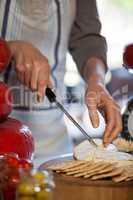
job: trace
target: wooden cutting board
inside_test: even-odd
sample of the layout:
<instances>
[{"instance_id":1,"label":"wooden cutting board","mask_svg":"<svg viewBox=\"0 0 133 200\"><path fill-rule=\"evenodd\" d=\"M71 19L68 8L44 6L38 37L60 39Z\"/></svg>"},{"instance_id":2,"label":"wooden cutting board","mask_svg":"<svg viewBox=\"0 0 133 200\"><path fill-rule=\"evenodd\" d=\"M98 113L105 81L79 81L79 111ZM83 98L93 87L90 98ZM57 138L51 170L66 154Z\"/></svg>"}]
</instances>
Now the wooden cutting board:
<instances>
[{"instance_id":1,"label":"wooden cutting board","mask_svg":"<svg viewBox=\"0 0 133 200\"><path fill-rule=\"evenodd\" d=\"M106 180L93 181L88 179L78 178L58 174L54 173L54 179L56 187L55 186L53 200L133 200L133 181L128 182L114 183L115 182L108 180L104 181ZM64 160L68 160L73 159L72 156L65 155L52 160L45 163L40 166L39 169L42 170L49 168L47 167L54 164L63 162Z\"/></svg>"}]
</instances>

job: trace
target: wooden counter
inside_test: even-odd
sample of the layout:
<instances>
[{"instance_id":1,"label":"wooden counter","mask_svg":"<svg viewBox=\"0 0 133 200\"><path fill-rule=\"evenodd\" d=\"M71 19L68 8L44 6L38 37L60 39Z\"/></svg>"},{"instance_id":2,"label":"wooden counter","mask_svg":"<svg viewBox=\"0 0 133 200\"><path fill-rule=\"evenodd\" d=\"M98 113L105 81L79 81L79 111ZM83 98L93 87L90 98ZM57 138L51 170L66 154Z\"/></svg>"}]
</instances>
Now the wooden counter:
<instances>
[{"instance_id":1,"label":"wooden counter","mask_svg":"<svg viewBox=\"0 0 133 200\"><path fill-rule=\"evenodd\" d=\"M93 181L85 180L80 178L66 177L59 175L54 175L55 179L55 182L56 186L54 190L54 196L53 200L133 200L133 182L129 182L115 183L111 181Z\"/></svg>"}]
</instances>

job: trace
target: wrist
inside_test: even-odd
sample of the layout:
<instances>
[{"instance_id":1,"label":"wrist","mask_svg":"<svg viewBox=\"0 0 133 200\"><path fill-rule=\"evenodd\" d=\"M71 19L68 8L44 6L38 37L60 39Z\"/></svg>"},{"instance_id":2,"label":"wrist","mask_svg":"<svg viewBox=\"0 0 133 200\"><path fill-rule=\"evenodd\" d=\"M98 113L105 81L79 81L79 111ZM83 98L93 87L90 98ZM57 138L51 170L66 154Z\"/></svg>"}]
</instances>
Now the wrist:
<instances>
[{"instance_id":1,"label":"wrist","mask_svg":"<svg viewBox=\"0 0 133 200\"><path fill-rule=\"evenodd\" d=\"M90 83L91 82L104 84L105 80L105 66L103 62L101 62L103 61L97 58L90 58L87 62L84 68L83 69L82 74L84 79L88 84L88 82Z\"/></svg>"},{"instance_id":2,"label":"wrist","mask_svg":"<svg viewBox=\"0 0 133 200\"><path fill-rule=\"evenodd\" d=\"M88 77L86 80L86 83L88 84L92 83L90 84L100 84L105 85L105 78L104 77L97 74L92 74L89 76Z\"/></svg>"}]
</instances>

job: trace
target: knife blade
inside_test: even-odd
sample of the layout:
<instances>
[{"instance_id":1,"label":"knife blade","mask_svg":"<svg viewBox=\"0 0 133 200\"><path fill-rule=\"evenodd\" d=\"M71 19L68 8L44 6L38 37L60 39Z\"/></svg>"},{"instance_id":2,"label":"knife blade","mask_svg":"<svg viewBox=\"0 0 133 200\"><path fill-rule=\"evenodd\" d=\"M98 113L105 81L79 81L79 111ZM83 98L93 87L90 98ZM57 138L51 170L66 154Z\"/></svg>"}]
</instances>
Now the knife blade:
<instances>
[{"instance_id":1,"label":"knife blade","mask_svg":"<svg viewBox=\"0 0 133 200\"><path fill-rule=\"evenodd\" d=\"M51 103L55 103L57 106L69 119L80 131L89 141L90 143L96 147L97 147L97 145L92 138L92 137L87 134L87 133L79 124L69 113L60 102L57 101L55 93L49 88L46 88L46 95L48 99L50 102Z\"/></svg>"}]
</instances>

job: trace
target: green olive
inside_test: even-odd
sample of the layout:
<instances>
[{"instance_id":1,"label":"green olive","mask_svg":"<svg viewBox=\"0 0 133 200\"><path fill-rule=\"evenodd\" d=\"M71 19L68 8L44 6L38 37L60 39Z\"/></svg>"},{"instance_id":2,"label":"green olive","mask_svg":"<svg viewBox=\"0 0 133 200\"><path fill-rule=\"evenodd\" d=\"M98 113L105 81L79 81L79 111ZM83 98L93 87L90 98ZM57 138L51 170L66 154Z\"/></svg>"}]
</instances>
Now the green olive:
<instances>
[{"instance_id":1,"label":"green olive","mask_svg":"<svg viewBox=\"0 0 133 200\"><path fill-rule=\"evenodd\" d=\"M18 193L21 194L27 195L25 194L30 195L34 195L35 194L34 185L29 183L30 182L22 182L18 187Z\"/></svg>"},{"instance_id":2,"label":"green olive","mask_svg":"<svg viewBox=\"0 0 133 200\"><path fill-rule=\"evenodd\" d=\"M36 200L51 200L52 198L52 196L51 191L48 191L42 190L36 194Z\"/></svg>"},{"instance_id":3,"label":"green olive","mask_svg":"<svg viewBox=\"0 0 133 200\"><path fill-rule=\"evenodd\" d=\"M45 179L45 176L43 172L38 171L38 173L37 171L34 175L33 173L33 178L34 178L39 181L41 181Z\"/></svg>"}]
</instances>

